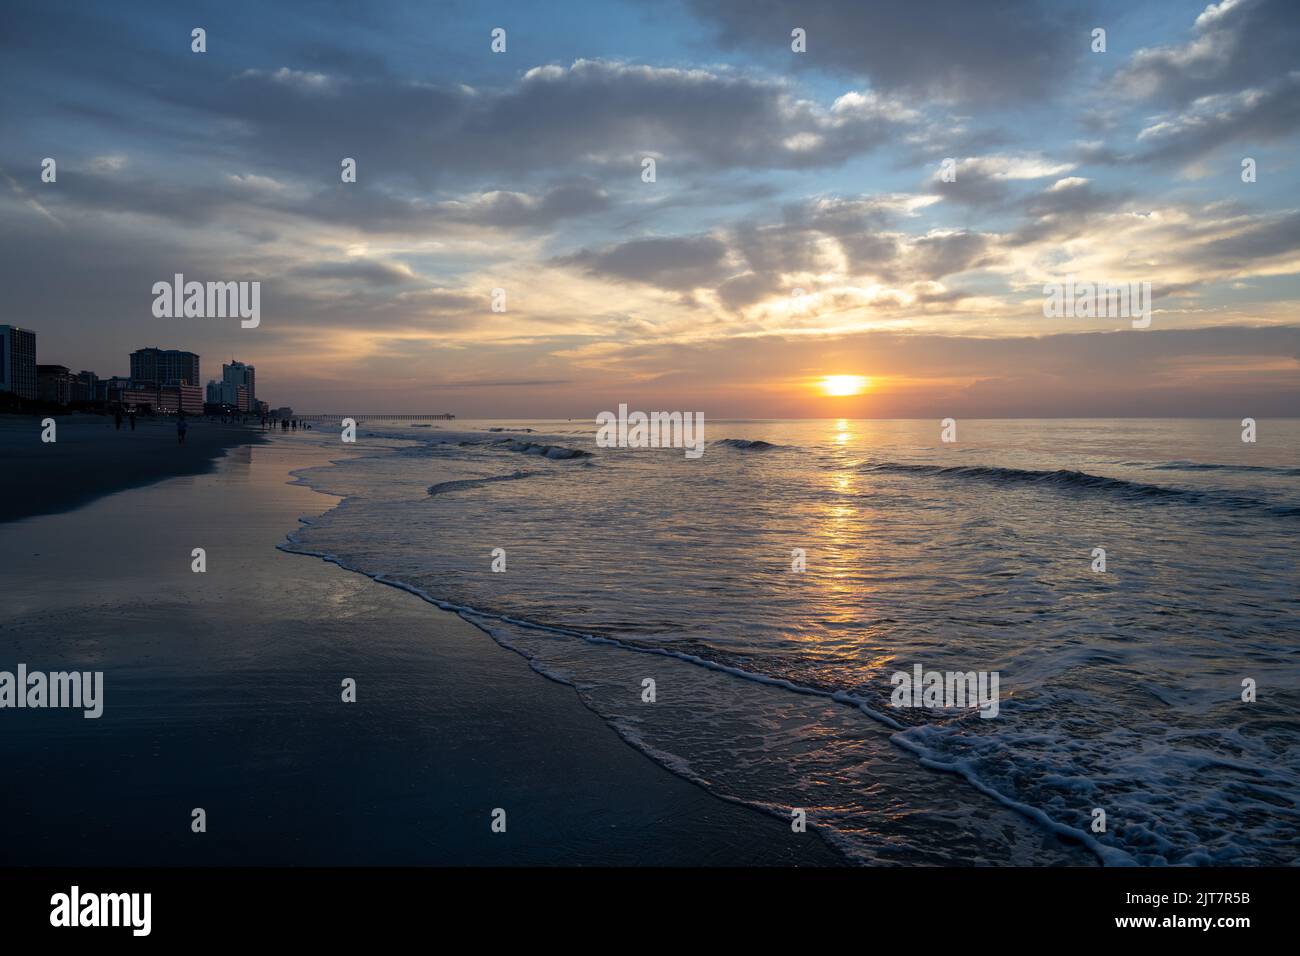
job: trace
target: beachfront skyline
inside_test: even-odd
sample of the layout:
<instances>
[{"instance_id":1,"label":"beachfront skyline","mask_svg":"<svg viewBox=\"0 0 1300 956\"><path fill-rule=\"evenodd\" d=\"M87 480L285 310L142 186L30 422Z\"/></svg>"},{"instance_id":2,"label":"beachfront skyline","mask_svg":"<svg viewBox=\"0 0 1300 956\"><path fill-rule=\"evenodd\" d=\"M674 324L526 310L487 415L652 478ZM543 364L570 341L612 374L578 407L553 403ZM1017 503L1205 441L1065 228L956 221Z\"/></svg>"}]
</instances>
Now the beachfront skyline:
<instances>
[{"instance_id":1,"label":"beachfront skyline","mask_svg":"<svg viewBox=\"0 0 1300 956\"><path fill-rule=\"evenodd\" d=\"M702 411L707 417L1264 416L1295 414L1300 385L1300 215L1294 197L1300 16L1282 0L1092 6L1084 13L1025 1L994 20L969 3L936 3L865 12L852 2L647 4L631 0L594 9L526 4L394 5L381 10L142 7L127 27L89 6L10 5L1 43L8 68L0 94L0 243L8 322L40 331L41 358L76 368L117 368L122 341L177 341L199 353L252 355L284 404L323 411L454 412L461 417L590 417L618 405ZM179 273L199 281L261 282L261 321L155 317L153 286ZM1137 329L1127 318L1044 317L1044 285L1070 280L1151 283L1151 326ZM43 159L57 160L57 179L42 182ZM191 51L194 28L205 29L206 52ZM356 182L341 177L344 159L356 160Z\"/></svg>"}]
</instances>

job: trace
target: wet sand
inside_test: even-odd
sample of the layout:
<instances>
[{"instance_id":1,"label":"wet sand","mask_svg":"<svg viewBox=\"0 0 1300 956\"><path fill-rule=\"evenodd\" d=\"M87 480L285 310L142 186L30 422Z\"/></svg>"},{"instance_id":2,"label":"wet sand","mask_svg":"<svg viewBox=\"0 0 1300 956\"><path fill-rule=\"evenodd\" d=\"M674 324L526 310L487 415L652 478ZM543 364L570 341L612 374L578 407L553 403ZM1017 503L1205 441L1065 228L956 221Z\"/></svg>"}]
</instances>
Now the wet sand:
<instances>
[{"instance_id":1,"label":"wet sand","mask_svg":"<svg viewBox=\"0 0 1300 956\"><path fill-rule=\"evenodd\" d=\"M794 834L787 823L717 798L673 775L627 745L565 686L547 680L468 623L411 595L318 560L276 550L299 516L319 513L337 500L287 482L289 470L340 457L278 434L264 444L244 445L217 459L211 473L177 477L101 498L71 511L0 525L7 598L0 608L0 669L104 671L104 715L96 721L69 710L0 710L0 765L7 767L0 865L527 865L833 865L842 861L815 833ZM192 809L206 810L207 833L191 833ZM192 572L192 548L205 548L207 572ZM356 680L356 704L340 700L343 679ZM491 832L492 813L506 810L506 833Z\"/></svg>"},{"instance_id":2,"label":"wet sand","mask_svg":"<svg viewBox=\"0 0 1300 956\"><path fill-rule=\"evenodd\" d=\"M226 449L248 442L262 440L260 426L239 426L190 418L185 444L178 443L175 419L150 420L139 416L134 432L124 420L120 430L115 429L112 417L85 415L56 417L56 442L42 442L41 417L0 415L0 462L0 522L41 514L56 513L106 494L180 475L206 472Z\"/></svg>"}]
</instances>

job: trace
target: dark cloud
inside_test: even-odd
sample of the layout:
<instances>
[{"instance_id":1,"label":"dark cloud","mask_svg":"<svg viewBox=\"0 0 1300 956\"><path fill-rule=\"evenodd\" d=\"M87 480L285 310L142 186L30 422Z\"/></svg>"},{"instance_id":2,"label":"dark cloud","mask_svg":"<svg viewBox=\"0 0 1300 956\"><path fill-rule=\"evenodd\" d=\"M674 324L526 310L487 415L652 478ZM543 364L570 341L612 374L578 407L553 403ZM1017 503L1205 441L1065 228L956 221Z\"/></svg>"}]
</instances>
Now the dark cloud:
<instances>
[{"instance_id":1,"label":"dark cloud","mask_svg":"<svg viewBox=\"0 0 1300 956\"><path fill-rule=\"evenodd\" d=\"M980 266L988 261L989 241L985 236L967 232L925 236L912 243L908 263L917 277L933 281Z\"/></svg>"},{"instance_id":2,"label":"dark cloud","mask_svg":"<svg viewBox=\"0 0 1300 956\"><path fill-rule=\"evenodd\" d=\"M1292 212L1259 221L1251 222L1243 229L1231 235L1204 243L1195 250L1195 260L1216 268L1231 270L1285 255L1300 256L1300 212Z\"/></svg>"},{"instance_id":3,"label":"dark cloud","mask_svg":"<svg viewBox=\"0 0 1300 956\"><path fill-rule=\"evenodd\" d=\"M1135 158L1143 162L1186 162L1229 144L1259 144L1276 141L1300 129L1300 70L1262 89L1250 89L1234 94L1213 95L1196 101L1182 111L1160 117L1157 122L1143 130L1139 137L1140 150Z\"/></svg>"},{"instance_id":4,"label":"dark cloud","mask_svg":"<svg viewBox=\"0 0 1300 956\"><path fill-rule=\"evenodd\" d=\"M724 68L686 69L587 59L554 63L512 59L509 72L464 71L465 56L438 47L425 72L396 66L374 49L376 37L395 26L373 12L298 4L303 18L322 17L306 43L291 12L263 10L258 31L247 31L240 5L209 19L210 52L198 58L188 50L189 15L173 5L143 2L131 10L138 29L125 29L111 10L83 4L42 5L15 0L0 36L22 38L14 71L19 81L0 88L0 129L76 116L108 136L128 137L137 149L157 147L217 165L254 165L258 173L327 184L337 180L339 158L357 158L365 181L407 188L472 182L479 191L532 189L535 180L586 173L639 181L641 156L654 154L677 177L695 170L825 168L870 151L919 119L885 97L865 93L837 103L811 103L785 82ZM468 4L453 12L470 19L479 11ZM397 57L403 44L388 43Z\"/></svg>"},{"instance_id":5,"label":"dark cloud","mask_svg":"<svg viewBox=\"0 0 1300 956\"><path fill-rule=\"evenodd\" d=\"M666 289L682 291L715 284L724 276L726 245L712 236L636 239L599 251L583 251L557 260L562 264L580 267L589 274L620 280L650 284Z\"/></svg>"},{"instance_id":6,"label":"dark cloud","mask_svg":"<svg viewBox=\"0 0 1300 956\"><path fill-rule=\"evenodd\" d=\"M954 159L951 181L945 181L943 164L934 167L924 186L933 193L952 203L984 210L992 210L1008 206L1016 195L1018 185L1022 193L1025 186L1043 180L1068 175L1074 164L1048 158L1035 154L988 154Z\"/></svg>"},{"instance_id":7,"label":"dark cloud","mask_svg":"<svg viewBox=\"0 0 1300 956\"><path fill-rule=\"evenodd\" d=\"M761 300L780 290L779 277L776 273L761 273L747 272L722 282L717 289L718 297L727 308L738 309Z\"/></svg>"},{"instance_id":8,"label":"dark cloud","mask_svg":"<svg viewBox=\"0 0 1300 956\"><path fill-rule=\"evenodd\" d=\"M689 0L689 6L702 20L715 25L719 44L762 54L790 68L825 69L869 80L874 89L962 100L1030 101L1050 94L1069 78L1072 62L1087 50L1087 25L1075 5L1029 0L1003 0L993 5L962 0L911 0L905 3L868 3L861 0ZM792 28L807 30L807 53L790 52Z\"/></svg>"},{"instance_id":9,"label":"dark cloud","mask_svg":"<svg viewBox=\"0 0 1300 956\"><path fill-rule=\"evenodd\" d=\"M878 147L917 120L914 115L882 97L854 95L823 107L798 98L781 83L728 72L671 69L600 61L579 61L571 65L530 69L517 84L497 90L410 82L387 77L358 79L277 69L250 69L217 84L165 94L178 105L205 110L215 128L227 131L212 147L216 155L243 156L254 142L264 168L302 170L321 165L321 156L356 157L362 175L385 182L408 182L427 187L448 177L510 176L510 181L557 169L582 170L639 182L643 156L656 156L664 175L704 169L793 169L832 166ZM337 169L321 167L321 179L337 177Z\"/></svg>"},{"instance_id":10,"label":"dark cloud","mask_svg":"<svg viewBox=\"0 0 1300 956\"><path fill-rule=\"evenodd\" d=\"M1091 221L1118 211L1128 200L1131 194L1126 191L1100 191L1089 181L1075 176L1058 181L1049 187L1022 199L1018 207L1023 220L1004 237L1004 242L1011 246L1020 246L1043 241L1060 241L1082 235Z\"/></svg>"},{"instance_id":11,"label":"dark cloud","mask_svg":"<svg viewBox=\"0 0 1300 956\"><path fill-rule=\"evenodd\" d=\"M279 214L371 232L421 234L452 225L507 229L526 228L547 229L566 219L598 214L612 206L607 191L589 181L556 184L537 193L496 191L437 201L415 196L400 196L360 184L342 184L309 193L265 177L210 171L209 181L201 190L157 175L144 176L129 170L107 172L88 166L61 166L57 188L46 190L43 198L52 210L71 221L88 211L148 216L190 226L206 226L218 218L251 220L259 215ZM17 165L10 159L0 166L0 173Z\"/></svg>"},{"instance_id":12,"label":"dark cloud","mask_svg":"<svg viewBox=\"0 0 1300 956\"><path fill-rule=\"evenodd\" d=\"M786 228L811 248L817 239L822 236L835 240L853 272L888 275L890 263L898 254L898 237L888 230L899 220L901 213L897 205L889 201L889 197L857 198L822 197L803 206L801 210L788 216Z\"/></svg>"},{"instance_id":13,"label":"dark cloud","mask_svg":"<svg viewBox=\"0 0 1300 956\"><path fill-rule=\"evenodd\" d=\"M954 181L945 182L940 179L932 180L931 187L935 193L950 202L961 205L989 209L1005 205L1011 197L1012 192L1007 181L978 170L959 171Z\"/></svg>"},{"instance_id":14,"label":"dark cloud","mask_svg":"<svg viewBox=\"0 0 1300 956\"><path fill-rule=\"evenodd\" d=\"M805 218L795 214L782 225L760 225L752 223L743 223L736 227L730 237L731 244L754 272L800 272L816 268L817 256L810 230L815 229Z\"/></svg>"},{"instance_id":15,"label":"dark cloud","mask_svg":"<svg viewBox=\"0 0 1300 956\"><path fill-rule=\"evenodd\" d=\"M724 306L736 310L778 293L794 293L787 278L790 274L815 273L833 267L826 255L836 249L845 259L851 276L874 276L886 281L908 283L934 280L986 264L992 244L986 236L965 231L936 232L913 239L891 229L905 213L910 197L888 196L854 198L824 197L787 207L779 224L740 223L714 236L638 239L600 250L585 250L557 261L561 264L582 267L589 275L653 285L671 291L714 289Z\"/></svg>"},{"instance_id":16,"label":"dark cloud","mask_svg":"<svg viewBox=\"0 0 1300 956\"><path fill-rule=\"evenodd\" d=\"M87 166L63 162L58 169L58 181L42 192L42 201L62 218L74 223L85 213L117 212L158 218L193 226L203 226L214 220L222 210L248 196L224 177L217 177L201 189L195 189L184 184L155 177L144 177L127 173L106 173ZM4 160L0 170L14 170L22 168L21 160L10 157Z\"/></svg>"},{"instance_id":17,"label":"dark cloud","mask_svg":"<svg viewBox=\"0 0 1300 956\"><path fill-rule=\"evenodd\" d=\"M461 292L446 289L432 288L403 294L400 301L406 307L417 306L424 314L435 313L460 313L481 312L488 306L483 298L471 296Z\"/></svg>"},{"instance_id":18,"label":"dark cloud","mask_svg":"<svg viewBox=\"0 0 1300 956\"><path fill-rule=\"evenodd\" d=\"M556 187L537 197L521 193L497 191L485 194L470 201L445 202L438 205L439 217L454 222L503 228L523 226L549 226L563 219L594 214L608 209L611 203L607 192L590 183L576 183Z\"/></svg>"},{"instance_id":19,"label":"dark cloud","mask_svg":"<svg viewBox=\"0 0 1300 956\"><path fill-rule=\"evenodd\" d=\"M1166 110L1140 133L1139 150L1110 159L1146 162L1187 162L1226 144L1273 141L1300 129L1300 66L1296 52L1300 47L1300 9L1293 0L1226 0L1204 7L1192 25L1192 38L1184 44L1144 48L1135 53L1114 80L1114 90L1127 97L1156 104Z\"/></svg>"},{"instance_id":20,"label":"dark cloud","mask_svg":"<svg viewBox=\"0 0 1300 956\"><path fill-rule=\"evenodd\" d=\"M1201 97L1253 88L1267 88L1298 66L1296 50L1300 49L1300 12L1294 0L1228 0L1203 7L1192 26L1193 38L1183 45L1144 48L1135 53L1115 80L1122 91L1180 108Z\"/></svg>"},{"instance_id":21,"label":"dark cloud","mask_svg":"<svg viewBox=\"0 0 1300 956\"><path fill-rule=\"evenodd\" d=\"M650 284L667 290L686 291L702 288L716 289L723 303L732 309L751 304L782 288L783 274L818 271L825 265L822 244L831 239L848 260L852 271L889 275L900 250L898 237L883 230L899 218L903 197L888 196L860 198L823 197L785 207L782 222L768 225L745 221L716 236L638 239L600 250L586 250L558 260L561 264L581 267L591 275Z\"/></svg>"},{"instance_id":22,"label":"dark cloud","mask_svg":"<svg viewBox=\"0 0 1300 956\"><path fill-rule=\"evenodd\" d=\"M405 284L418 281L418 277L412 274L410 270L393 264L371 260L352 260L320 262L294 268L292 274L300 277L333 280L343 280L381 286Z\"/></svg>"}]
</instances>

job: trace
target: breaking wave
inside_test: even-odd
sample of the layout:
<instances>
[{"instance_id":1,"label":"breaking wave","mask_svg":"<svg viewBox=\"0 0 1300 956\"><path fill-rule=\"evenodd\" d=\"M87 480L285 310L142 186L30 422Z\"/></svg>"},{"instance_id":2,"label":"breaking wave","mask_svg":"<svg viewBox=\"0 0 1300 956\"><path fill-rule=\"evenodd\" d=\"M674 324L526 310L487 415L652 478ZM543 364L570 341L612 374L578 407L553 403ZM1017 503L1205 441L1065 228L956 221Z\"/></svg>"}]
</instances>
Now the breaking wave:
<instances>
[{"instance_id":1,"label":"breaking wave","mask_svg":"<svg viewBox=\"0 0 1300 956\"><path fill-rule=\"evenodd\" d=\"M1300 517L1300 505L1272 505L1261 500L1223 491L1206 491L1170 487L1096 475L1073 470L1036 470L979 465L965 466L947 466L891 462L863 464L862 469L867 472L923 475L949 479L1037 485L1045 487L1108 493L1135 500L1180 502L1193 505L1204 504L1246 509L1262 509L1281 517Z\"/></svg>"}]
</instances>

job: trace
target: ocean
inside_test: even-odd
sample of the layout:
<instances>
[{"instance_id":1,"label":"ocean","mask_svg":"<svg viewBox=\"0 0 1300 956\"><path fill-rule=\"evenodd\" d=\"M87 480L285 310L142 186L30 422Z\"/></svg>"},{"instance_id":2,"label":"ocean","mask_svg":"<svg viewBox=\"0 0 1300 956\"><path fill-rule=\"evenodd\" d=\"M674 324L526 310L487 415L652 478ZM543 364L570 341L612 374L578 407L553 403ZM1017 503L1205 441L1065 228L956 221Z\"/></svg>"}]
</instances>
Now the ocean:
<instances>
[{"instance_id":1,"label":"ocean","mask_svg":"<svg viewBox=\"0 0 1300 956\"><path fill-rule=\"evenodd\" d=\"M1255 443L1243 442L1240 422L1213 420L961 420L950 444L937 421L707 421L705 454L692 461L680 449L597 448L595 422L362 423L355 446L324 425L294 437L360 454L298 473L296 480L345 500L291 532L283 549L328 559L459 612L547 677L567 684L631 746L718 796L791 820L797 811L849 861L873 864L1295 864L1300 856L1300 594L1295 548L1300 525L1300 420L1262 420ZM997 675L997 716L973 707L896 707L894 674L923 670Z\"/></svg>"}]
</instances>

